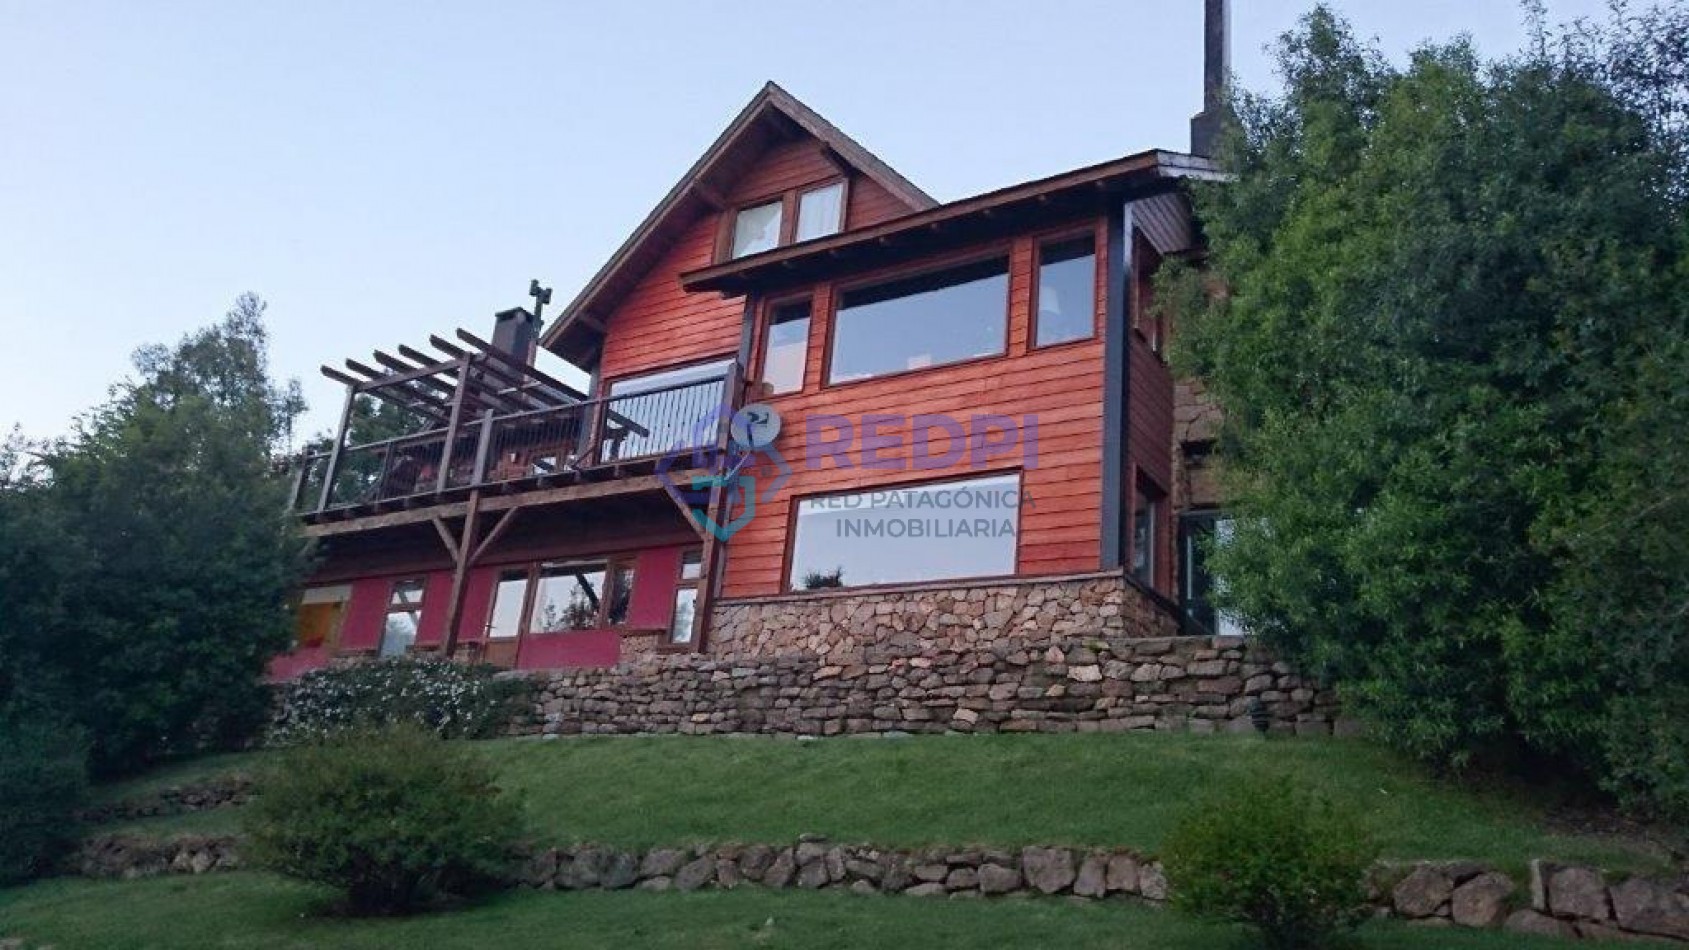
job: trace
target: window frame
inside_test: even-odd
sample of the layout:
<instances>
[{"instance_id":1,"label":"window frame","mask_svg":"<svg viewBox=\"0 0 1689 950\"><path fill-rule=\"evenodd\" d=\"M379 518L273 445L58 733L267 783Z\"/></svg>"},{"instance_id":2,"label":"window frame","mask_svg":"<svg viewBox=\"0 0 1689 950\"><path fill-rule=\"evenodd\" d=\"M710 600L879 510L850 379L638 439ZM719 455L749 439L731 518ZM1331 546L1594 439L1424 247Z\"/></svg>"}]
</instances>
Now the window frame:
<instances>
[{"instance_id":1,"label":"window frame","mask_svg":"<svg viewBox=\"0 0 1689 950\"><path fill-rule=\"evenodd\" d=\"M1178 600L1182 622L1196 625L1203 634L1213 636L1249 636L1249 631L1235 618L1224 615L1212 601L1212 594L1219 586L1211 571L1203 571L1208 580L1207 590L1200 597L1193 591L1195 552L1198 533L1217 538L1222 523L1235 523L1235 518L1228 509L1221 507L1205 507L1182 512L1178 517ZM1206 623L1197 615L1199 603L1203 612L1212 614L1212 623Z\"/></svg>"},{"instance_id":2,"label":"window frame","mask_svg":"<svg viewBox=\"0 0 1689 950\"><path fill-rule=\"evenodd\" d=\"M628 622L610 623L609 612L613 587L619 569L626 568L630 573L629 587L630 611L632 594L638 585L638 554L625 552L613 554L546 559L513 566L500 567L494 580L493 593L488 599L482 630L482 642L519 642L529 636L551 636L603 630L622 630L628 628ZM549 565L561 567L602 564L605 578L604 591L596 612L593 626L553 631L535 631L532 626L533 612L537 602L541 570ZM491 632L493 617L497 607L497 587L520 569L524 579L523 597L516 632L513 636L493 638Z\"/></svg>"},{"instance_id":3,"label":"window frame","mask_svg":"<svg viewBox=\"0 0 1689 950\"><path fill-rule=\"evenodd\" d=\"M757 324L756 346L752 355L755 362L752 378L759 386L769 385L766 378L768 367L768 349L774 325L774 317L778 311L801 304L808 307L807 327L804 342L804 358L798 388L779 392L770 390L759 393L763 397L776 398L801 394L809 390L810 347L817 322L816 294L812 289L805 292L769 298L761 303Z\"/></svg>"},{"instance_id":4,"label":"window frame","mask_svg":"<svg viewBox=\"0 0 1689 950\"><path fill-rule=\"evenodd\" d=\"M837 185L841 185L840 209L837 229L829 234L807 240L820 240L846 231L849 219L849 205L852 192L852 175L840 173L777 191L761 193L753 198L725 205L721 210L713 257L715 263L725 263L780 249L796 243L797 221L802 195ZM740 212L776 203L781 204L781 223L775 247L737 257L733 256L734 236Z\"/></svg>"},{"instance_id":5,"label":"window frame","mask_svg":"<svg viewBox=\"0 0 1689 950\"><path fill-rule=\"evenodd\" d=\"M1023 467L1013 466L986 470L943 474L908 480L842 489L827 489L794 496L787 503L787 527L784 540L780 580L780 596L824 596L843 592L854 593L907 588L915 586L1006 579L1022 576L1022 539L1024 531L1023 514L1026 495L1026 472ZM819 498L911 489L950 482L963 483L1005 476L1016 475L1018 497L1015 518L1014 557L1011 572L1004 574L974 575L917 580L894 581L808 590L798 589L791 584L797 540L801 502Z\"/></svg>"},{"instance_id":6,"label":"window frame","mask_svg":"<svg viewBox=\"0 0 1689 950\"><path fill-rule=\"evenodd\" d=\"M675 568L675 586L670 605L670 614L663 646L671 648L691 648L696 645L698 638L699 612L697 607L703 602L704 562L704 551L701 545L682 549ZM693 615L691 625L685 640L676 639L674 630L682 591L692 590ZM693 553L697 555L698 577L687 578L687 556Z\"/></svg>"},{"instance_id":7,"label":"window frame","mask_svg":"<svg viewBox=\"0 0 1689 950\"><path fill-rule=\"evenodd\" d=\"M789 243L786 239L791 222L790 203L784 195L767 197L733 207L730 213L723 216L727 223L725 230L725 247L722 252L724 261L732 261L779 249ZM773 247L735 255L738 220L747 212L771 206L776 207L780 215Z\"/></svg>"},{"instance_id":8,"label":"window frame","mask_svg":"<svg viewBox=\"0 0 1689 950\"><path fill-rule=\"evenodd\" d=\"M807 195L837 186L840 194L837 219L832 230L812 238L802 239L806 241L820 240L844 232L848 216L848 202L850 194L850 183L849 176L840 176L792 189L790 198L792 211L790 232L788 238L781 246L802 243L797 237L801 217L802 199Z\"/></svg>"},{"instance_id":9,"label":"window frame","mask_svg":"<svg viewBox=\"0 0 1689 950\"><path fill-rule=\"evenodd\" d=\"M427 604L428 579L426 575L412 575L393 579L388 586L387 600L382 615L382 627L376 642L376 656L402 656L411 652L422 631L423 612ZM388 620L395 613L415 613L415 634L404 650L394 654L385 653ZM418 597L415 604L395 603L394 599L401 585L414 584L418 586Z\"/></svg>"},{"instance_id":10,"label":"window frame","mask_svg":"<svg viewBox=\"0 0 1689 950\"><path fill-rule=\"evenodd\" d=\"M340 649L346 621L349 617L354 585L347 583L336 584L318 584L301 588L293 598L294 620L293 638L288 648L289 653L310 649L321 650L332 654ZM323 633L322 641L312 644L305 644L300 637L301 612L311 607L331 607L332 611L327 629ZM329 594L328 598L316 600L310 599L317 594Z\"/></svg>"},{"instance_id":11,"label":"window frame","mask_svg":"<svg viewBox=\"0 0 1689 950\"><path fill-rule=\"evenodd\" d=\"M1167 326L1163 317L1149 313L1155 302L1154 279L1166 259L1143 234L1134 232L1135 245L1132 250L1133 273L1130 277L1130 303L1133 329L1139 339L1145 343L1152 354L1163 363L1167 363Z\"/></svg>"},{"instance_id":12,"label":"window frame","mask_svg":"<svg viewBox=\"0 0 1689 950\"><path fill-rule=\"evenodd\" d=\"M1093 223L1039 233L1031 236L1031 266L1028 277L1029 295L1027 352L1048 350L1078 344L1094 342L1099 338L1106 305L1105 271L1103 250L1107 244L1103 225ZM1084 336L1045 344L1038 343L1040 309L1039 304L1044 251L1047 246L1086 237L1091 238L1092 282L1090 331Z\"/></svg>"},{"instance_id":13,"label":"window frame","mask_svg":"<svg viewBox=\"0 0 1689 950\"><path fill-rule=\"evenodd\" d=\"M1015 269L1013 241L998 241L986 246L939 258L880 270L832 285L826 304L826 336L823 342L819 389L828 390L873 383L917 373L934 372L1010 358L1014 327ZM1000 259L1005 262L1006 289L1003 304L1003 339L999 352L969 357L959 360L836 382L830 379L842 300L847 293L897 281L918 278L989 261Z\"/></svg>"},{"instance_id":14,"label":"window frame","mask_svg":"<svg viewBox=\"0 0 1689 950\"><path fill-rule=\"evenodd\" d=\"M1137 583L1156 593L1164 593L1164 582L1171 576L1166 569L1168 516L1170 511L1170 495L1160 484L1140 467L1135 467L1128 525L1127 576ZM1154 506L1149 523L1147 578L1140 577L1134 565L1138 554L1137 529L1138 513L1146 493L1146 487L1155 491L1155 497L1149 503Z\"/></svg>"}]
</instances>

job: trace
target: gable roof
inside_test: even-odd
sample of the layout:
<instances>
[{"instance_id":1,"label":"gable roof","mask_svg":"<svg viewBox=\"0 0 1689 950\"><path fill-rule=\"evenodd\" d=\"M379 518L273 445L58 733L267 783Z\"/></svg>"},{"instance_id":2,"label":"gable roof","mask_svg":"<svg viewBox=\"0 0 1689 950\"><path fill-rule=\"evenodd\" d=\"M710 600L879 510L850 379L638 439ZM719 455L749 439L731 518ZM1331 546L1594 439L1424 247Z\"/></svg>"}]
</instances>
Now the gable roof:
<instances>
[{"instance_id":1,"label":"gable roof","mask_svg":"<svg viewBox=\"0 0 1689 950\"><path fill-rule=\"evenodd\" d=\"M720 210L733 181L746 171L769 145L799 133L812 136L841 161L875 181L914 212L937 206L937 201L774 82L769 82L759 91L574 298L543 335L540 343L560 356L572 360L590 354L598 334L604 332L602 318L610 303L631 288L669 249L681 230L702 213Z\"/></svg>"}]
</instances>

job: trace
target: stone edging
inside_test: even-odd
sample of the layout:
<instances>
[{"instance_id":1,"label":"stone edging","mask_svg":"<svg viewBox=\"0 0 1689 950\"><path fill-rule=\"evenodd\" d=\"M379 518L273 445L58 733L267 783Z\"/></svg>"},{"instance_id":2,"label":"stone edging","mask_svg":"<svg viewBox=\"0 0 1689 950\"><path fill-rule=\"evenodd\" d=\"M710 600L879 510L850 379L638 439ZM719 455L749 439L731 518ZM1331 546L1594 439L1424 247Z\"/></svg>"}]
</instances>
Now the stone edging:
<instances>
[{"instance_id":1,"label":"stone edging","mask_svg":"<svg viewBox=\"0 0 1689 950\"><path fill-rule=\"evenodd\" d=\"M967 899L1015 895L1134 899L1161 905L1169 890L1161 863L1134 851L1032 846L1014 849L975 847L886 848L869 844L839 844L813 834L789 845L744 844L628 850L588 844L529 850L514 878L517 885L542 890L627 889L688 891L749 885ZM1369 876L1369 891L1378 915L1416 922L1588 939L1653 938L1689 942L1689 880L1670 882L1633 877L1610 886L1600 870L1532 861L1526 894L1508 875L1477 862L1430 861L1379 865ZM89 877L130 878L162 874L198 874L240 867L237 838L230 836L182 836L171 839L112 836L88 841L71 863L72 871Z\"/></svg>"},{"instance_id":2,"label":"stone edging","mask_svg":"<svg viewBox=\"0 0 1689 950\"><path fill-rule=\"evenodd\" d=\"M250 800L255 781L248 775L234 774L195 784L166 788L150 795L87 808L78 812L77 819L87 824L99 824L143 818L182 814L242 805Z\"/></svg>"}]
</instances>

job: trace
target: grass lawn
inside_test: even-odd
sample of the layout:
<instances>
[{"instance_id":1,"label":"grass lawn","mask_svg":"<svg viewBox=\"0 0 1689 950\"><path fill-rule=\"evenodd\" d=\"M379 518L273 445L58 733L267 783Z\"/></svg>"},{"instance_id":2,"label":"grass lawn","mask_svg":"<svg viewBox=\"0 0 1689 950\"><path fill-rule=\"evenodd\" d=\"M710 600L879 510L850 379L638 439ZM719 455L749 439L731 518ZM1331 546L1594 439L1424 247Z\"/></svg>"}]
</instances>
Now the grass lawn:
<instances>
[{"instance_id":1,"label":"grass lawn","mask_svg":"<svg viewBox=\"0 0 1689 950\"><path fill-rule=\"evenodd\" d=\"M713 841L783 842L806 832L889 845L1041 843L1129 847L1154 852L1188 799L1233 782L1245 795L1251 778L1286 771L1369 814L1387 858L1477 858L1519 873L1532 856L1595 864L1614 870L1654 870L1660 859L1621 839L1555 833L1544 829L1544 806L1514 792L1475 790L1440 781L1371 744L1354 740L1264 740L1258 737L1143 733L1115 735L867 737L802 741L770 737L624 737L502 740L475 744L498 767L505 785L525 795L537 839L636 846ZM211 764L191 763L103 793L118 798L180 780L253 765L250 758L220 757ZM239 813L223 810L133 823L128 828L153 832L234 830Z\"/></svg>"},{"instance_id":2,"label":"grass lawn","mask_svg":"<svg viewBox=\"0 0 1689 950\"><path fill-rule=\"evenodd\" d=\"M1001 947L1111 948L1115 950L1210 950L1244 945L1240 929L1194 923L1172 913L1125 903L1082 905L1060 900L961 901L742 888L734 891L654 894L643 892L514 892L465 910L409 919L356 921L319 916L325 897L316 889L252 872L114 882L56 880L0 893L0 936L18 936L65 950L169 947L190 950L425 947L435 950L494 947L644 948L833 948L873 946L878 950ZM1421 948L1546 950L1573 944L1492 932L1437 929L1374 922L1363 929L1361 946L1378 950Z\"/></svg>"}]
</instances>

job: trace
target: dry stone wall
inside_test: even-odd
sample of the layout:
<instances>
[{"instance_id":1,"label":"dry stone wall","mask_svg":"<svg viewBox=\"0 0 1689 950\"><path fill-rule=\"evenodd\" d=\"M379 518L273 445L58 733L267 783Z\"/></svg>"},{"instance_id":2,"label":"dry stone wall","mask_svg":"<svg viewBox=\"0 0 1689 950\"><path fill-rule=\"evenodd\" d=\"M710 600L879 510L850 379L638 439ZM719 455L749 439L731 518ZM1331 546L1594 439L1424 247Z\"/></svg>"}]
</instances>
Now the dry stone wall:
<instances>
[{"instance_id":1,"label":"dry stone wall","mask_svg":"<svg viewBox=\"0 0 1689 950\"><path fill-rule=\"evenodd\" d=\"M796 843L698 845L629 850L591 844L526 848L513 883L543 890L628 889L687 891L755 885L776 888L828 889L957 899L1014 896L1065 896L1084 899L1131 898L1156 903L1166 901L1170 887L1160 862L1134 850L1033 845L1020 848L941 846L913 849L831 842L819 835L802 835ZM1425 861L1406 864L1379 864L1369 874L1369 897L1378 915L1421 923L1599 940L1648 938L1689 943L1689 879L1610 878L1598 869L1533 861L1524 887L1500 870L1470 861ZM201 874L240 868L239 839L231 836L184 835L168 838L108 834L88 840L69 863L68 871L85 876L126 879L166 874Z\"/></svg>"},{"instance_id":2,"label":"dry stone wall","mask_svg":"<svg viewBox=\"0 0 1689 950\"><path fill-rule=\"evenodd\" d=\"M1170 637L1181 633L1172 605L1159 602L1115 572L1036 580L1021 579L960 585L919 585L886 590L806 594L721 602L713 613L709 654L720 659L766 658L794 654L812 654L835 663L876 662L884 658L965 650L1008 638L1051 640L1079 635L1110 637Z\"/></svg>"},{"instance_id":3,"label":"dry stone wall","mask_svg":"<svg viewBox=\"0 0 1689 950\"><path fill-rule=\"evenodd\" d=\"M965 585L944 585L726 602L716 610L710 650L701 654L635 655L616 668L525 673L536 685L528 714L513 721L514 734L639 733L774 733L822 735L880 732L1053 732L1187 729L1202 732L1251 729L1257 720L1278 733L1327 734L1340 728L1334 696L1239 638L1181 637L1171 608L1115 573Z\"/></svg>"},{"instance_id":4,"label":"dry stone wall","mask_svg":"<svg viewBox=\"0 0 1689 950\"><path fill-rule=\"evenodd\" d=\"M1338 717L1334 695L1263 655L1242 639L1217 637L1133 638L1004 638L980 645L933 650L912 646L906 654L839 650L823 656L797 654L757 660L678 655L608 670L575 670L529 674L535 683L529 713L512 721L512 734L763 733L817 736L884 732L1070 732L1151 730L1248 731L1257 717L1274 733L1310 735L1349 731L1351 725Z\"/></svg>"}]
</instances>

